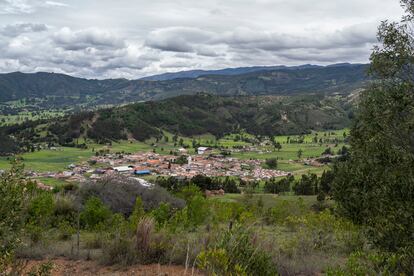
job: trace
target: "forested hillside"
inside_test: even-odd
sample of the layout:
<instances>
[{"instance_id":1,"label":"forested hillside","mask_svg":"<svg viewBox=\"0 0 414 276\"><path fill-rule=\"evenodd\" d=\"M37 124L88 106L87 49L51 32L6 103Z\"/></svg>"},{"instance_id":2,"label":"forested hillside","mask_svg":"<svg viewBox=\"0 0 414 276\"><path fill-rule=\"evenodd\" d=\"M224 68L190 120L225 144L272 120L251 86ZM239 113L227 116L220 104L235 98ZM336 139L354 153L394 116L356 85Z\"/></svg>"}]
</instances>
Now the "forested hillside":
<instances>
[{"instance_id":1,"label":"forested hillside","mask_svg":"<svg viewBox=\"0 0 414 276\"><path fill-rule=\"evenodd\" d=\"M304 96L261 96L223 97L206 94L198 94L192 96L186 95L155 102L153 101L100 110L95 112L86 112L58 119L30 122L3 128L4 132L24 144L39 143L58 143L62 145L73 145L80 138L85 137L100 142L106 142L131 138L142 141L152 137L160 137L163 130L185 136L199 135L209 133L219 137L227 133L237 132L242 130L257 135L288 135L308 133L312 130L339 129L348 126L352 115L352 106L346 97Z\"/></svg>"}]
</instances>

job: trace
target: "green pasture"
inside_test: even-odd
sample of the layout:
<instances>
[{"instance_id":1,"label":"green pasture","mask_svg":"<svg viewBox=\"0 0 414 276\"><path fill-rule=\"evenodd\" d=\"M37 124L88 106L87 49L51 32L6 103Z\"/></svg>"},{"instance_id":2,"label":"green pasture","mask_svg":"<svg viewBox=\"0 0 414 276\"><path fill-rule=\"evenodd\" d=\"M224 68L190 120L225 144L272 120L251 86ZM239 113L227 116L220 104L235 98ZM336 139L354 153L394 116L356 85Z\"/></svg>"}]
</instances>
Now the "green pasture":
<instances>
[{"instance_id":1,"label":"green pasture","mask_svg":"<svg viewBox=\"0 0 414 276\"><path fill-rule=\"evenodd\" d=\"M0 126L3 125L9 125L22 123L26 121L32 121L42 119L50 119L58 117L61 117L65 115L65 112L61 111L50 111L34 112L30 112L22 111L24 112L20 112L16 115L0 115Z\"/></svg>"},{"instance_id":2,"label":"green pasture","mask_svg":"<svg viewBox=\"0 0 414 276\"><path fill-rule=\"evenodd\" d=\"M184 144L189 146L188 151L190 154L194 154L194 148L192 148L192 141L195 140L199 143L205 145L218 143L216 144L231 148L235 145L247 145L247 143L242 141L234 141L234 135L229 135L217 141L213 135L204 135L193 137L178 137L176 145L174 147L173 134L164 132L168 138L168 142L163 139L157 140L153 138L144 142L134 141L128 141L114 142L110 145L92 144L88 142L88 149L61 147L56 150L43 150L29 153L25 153L20 155L24 162L26 169L40 172L65 170L68 165L72 163L79 163L88 159L101 149L108 149L112 152L122 152L129 153L155 151L161 154L167 154L180 148L179 141L182 138ZM330 147L335 153L345 144L341 143L336 146L333 144L318 144L312 143L312 138L315 134L305 135L305 142L300 144L286 143L287 136L280 136L275 139L281 140L282 148L279 152L271 146L261 146L257 148L263 152L245 152L233 153L232 157L243 159L255 159L264 160L270 158L278 158L278 169L285 171L291 172L297 175L305 174L309 172L315 173L319 175L329 167L317 167L307 166L300 162L291 161L298 159L297 153L300 148L303 152L301 159L312 157L319 157L326 148ZM339 131L319 132L318 136L343 138L343 133L349 130L337 130ZM6 169L10 167L10 160L6 157L0 157L0 169ZM79 139L79 143L85 142L83 139ZM289 136L293 139L299 136Z\"/></svg>"}]
</instances>

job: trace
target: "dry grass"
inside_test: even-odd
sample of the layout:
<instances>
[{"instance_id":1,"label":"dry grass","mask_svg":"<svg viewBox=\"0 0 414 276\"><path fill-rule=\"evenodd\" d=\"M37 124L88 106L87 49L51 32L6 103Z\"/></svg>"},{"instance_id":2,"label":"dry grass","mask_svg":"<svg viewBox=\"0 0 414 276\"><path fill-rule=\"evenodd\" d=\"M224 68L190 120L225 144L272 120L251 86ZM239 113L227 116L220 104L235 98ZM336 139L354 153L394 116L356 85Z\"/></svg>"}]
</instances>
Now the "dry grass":
<instances>
[{"instance_id":1,"label":"dry grass","mask_svg":"<svg viewBox=\"0 0 414 276\"><path fill-rule=\"evenodd\" d=\"M143 217L138 223L137 227L136 236L136 248L137 250L141 255L143 258L148 257L151 251L151 241L155 228L155 223L154 218L150 217Z\"/></svg>"}]
</instances>

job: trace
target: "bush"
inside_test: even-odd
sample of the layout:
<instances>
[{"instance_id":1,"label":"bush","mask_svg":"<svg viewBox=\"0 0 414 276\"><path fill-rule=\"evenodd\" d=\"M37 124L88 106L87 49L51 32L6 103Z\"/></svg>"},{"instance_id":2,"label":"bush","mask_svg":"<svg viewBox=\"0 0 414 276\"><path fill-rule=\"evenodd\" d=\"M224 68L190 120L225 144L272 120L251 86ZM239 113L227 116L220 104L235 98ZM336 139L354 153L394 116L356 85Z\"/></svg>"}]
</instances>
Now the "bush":
<instances>
[{"instance_id":1,"label":"bush","mask_svg":"<svg viewBox=\"0 0 414 276\"><path fill-rule=\"evenodd\" d=\"M172 208L182 208L186 205L184 201L173 196L164 189L160 187L156 186L150 189L141 185L136 179L122 176L116 176L112 177L107 177L100 180L95 183L92 182L82 186L79 190L78 194L82 203L92 196L97 197L115 213L121 213L129 217L133 211L137 197L141 198L143 203L144 209L148 211L158 207L162 202L169 203Z\"/></svg>"},{"instance_id":2,"label":"bush","mask_svg":"<svg viewBox=\"0 0 414 276\"><path fill-rule=\"evenodd\" d=\"M28 214L27 222L34 225L45 227L49 227L52 221L52 216L54 212L54 201L53 194L49 192L37 191L35 195L29 204L27 212Z\"/></svg>"},{"instance_id":3,"label":"bush","mask_svg":"<svg viewBox=\"0 0 414 276\"><path fill-rule=\"evenodd\" d=\"M102 249L102 254L100 262L105 265L113 265L115 264L123 266L127 266L135 264L137 261L137 253L134 247L132 242L130 240L123 237L118 237L104 242Z\"/></svg>"},{"instance_id":4,"label":"bush","mask_svg":"<svg viewBox=\"0 0 414 276\"><path fill-rule=\"evenodd\" d=\"M22 174L23 168L17 164L13 164L12 169L0 175L0 271L5 271L6 267L13 262L14 252L16 248L20 243L20 237L23 226L24 209L28 195L28 191L26 185L27 184L22 178Z\"/></svg>"},{"instance_id":5,"label":"bush","mask_svg":"<svg viewBox=\"0 0 414 276\"><path fill-rule=\"evenodd\" d=\"M151 252L151 248L152 236L155 229L155 222L153 218L149 217L144 217L142 218L141 218L137 226L136 235L136 248L137 252L139 252L140 257L145 260L150 258Z\"/></svg>"},{"instance_id":6,"label":"bush","mask_svg":"<svg viewBox=\"0 0 414 276\"><path fill-rule=\"evenodd\" d=\"M187 221L189 224L189 226L196 227L202 224L206 219L209 214L209 212L208 203L206 199L200 195L195 195L195 196L191 198L188 202L186 209L187 213Z\"/></svg>"},{"instance_id":7,"label":"bush","mask_svg":"<svg viewBox=\"0 0 414 276\"><path fill-rule=\"evenodd\" d=\"M235 180L229 177L226 177L222 183L223 190L227 193L240 193L240 191Z\"/></svg>"},{"instance_id":8,"label":"bush","mask_svg":"<svg viewBox=\"0 0 414 276\"><path fill-rule=\"evenodd\" d=\"M141 218L145 215L144 207L143 206L142 199L139 197L137 197L133 211L129 219L130 228L134 231L137 229L138 222L139 222Z\"/></svg>"},{"instance_id":9,"label":"bush","mask_svg":"<svg viewBox=\"0 0 414 276\"><path fill-rule=\"evenodd\" d=\"M96 229L100 225L104 224L108 221L111 216L111 212L102 202L99 198L95 197L91 197L86 203L83 210L80 214L80 221L82 225L86 228L91 230Z\"/></svg>"},{"instance_id":10,"label":"bush","mask_svg":"<svg viewBox=\"0 0 414 276\"><path fill-rule=\"evenodd\" d=\"M52 225L56 226L63 222L67 222L71 225L73 226L75 225L77 221L78 207L76 204L75 199L73 196L65 195L64 196L60 195L55 195L54 200L54 207L53 220Z\"/></svg>"},{"instance_id":11,"label":"bush","mask_svg":"<svg viewBox=\"0 0 414 276\"><path fill-rule=\"evenodd\" d=\"M280 200L275 203L274 207L267 209L264 216L266 224L283 224L289 216L301 216L305 214L310 212L304 203L302 198L300 198L296 201Z\"/></svg>"},{"instance_id":12,"label":"bush","mask_svg":"<svg viewBox=\"0 0 414 276\"><path fill-rule=\"evenodd\" d=\"M75 191L79 188L78 184L76 184L71 182L69 183L65 183L63 186L63 190L67 192L70 191Z\"/></svg>"},{"instance_id":13,"label":"bush","mask_svg":"<svg viewBox=\"0 0 414 276\"><path fill-rule=\"evenodd\" d=\"M157 224L157 227L160 228L164 227L168 222L172 216L173 215L173 211L171 209L170 205L167 203L161 203L158 208L154 209L151 213L151 215L155 220Z\"/></svg>"},{"instance_id":14,"label":"bush","mask_svg":"<svg viewBox=\"0 0 414 276\"><path fill-rule=\"evenodd\" d=\"M328 269L327 274L329 276L344 275L365 275L369 276L384 275L412 275L414 272L414 254L412 250L408 254L403 252L397 253L371 252L368 253L360 251L351 254L346 263L343 267L332 268Z\"/></svg>"},{"instance_id":15,"label":"bush","mask_svg":"<svg viewBox=\"0 0 414 276\"><path fill-rule=\"evenodd\" d=\"M59 235L58 233L58 238L61 240L70 240L72 236L76 231L75 230L67 221L63 221L58 225Z\"/></svg>"},{"instance_id":16,"label":"bush","mask_svg":"<svg viewBox=\"0 0 414 276\"><path fill-rule=\"evenodd\" d=\"M209 273L217 275L278 275L270 256L265 252L259 248L253 242L252 233L240 226L236 226L233 230L228 230L223 233L216 244L212 246L208 249L200 253L198 257L198 266Z\"/></svg>"},{"instance_id":17,"label":"bush","mask_svg":"<svg viewBox=\"0 0 414 276\"><path fill-rule=\"evenodd\" d=\"M266 159L265 162L266 166L270 169L276 169L278 165L278 162L276 158L269 158L271 159Z\"/></svg>"},{"instance_id":18,"label":"bush","mask_svg":"<svg viewBox=\"0 0 414 276\"><path fill-rule=\"evenodd\" d=\"M337 218L328 210L318 213L310 213L300 216L289 216L286 220L285 224L296 233L291 239L295 239L300 240L301 244L298 249L303 251L320 250L326 252L340 252L348 254L356 250L362 249L365 241L362 236L362 233L358 227L352 224L352 222L342 218Z\"/></svg>"}]
</instances>

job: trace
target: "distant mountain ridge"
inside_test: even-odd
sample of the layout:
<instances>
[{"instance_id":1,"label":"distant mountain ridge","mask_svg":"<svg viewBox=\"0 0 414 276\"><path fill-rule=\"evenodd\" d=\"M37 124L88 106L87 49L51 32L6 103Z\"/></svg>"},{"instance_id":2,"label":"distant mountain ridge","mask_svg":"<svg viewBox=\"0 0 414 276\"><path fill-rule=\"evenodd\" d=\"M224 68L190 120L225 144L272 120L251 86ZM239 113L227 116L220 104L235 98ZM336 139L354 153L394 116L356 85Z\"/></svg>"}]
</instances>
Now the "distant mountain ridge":
<instances>
[{"instance_id":1,"label":"distant mountain ridge","mask_svg":"<svg viewBox=\"0 0 414 276\"><path fill-rule=\"evenodd\" d=\"M196 78L201 76L210 75L238 75L251 73L263 71L269 71L283 69L289 69L293 70L298 69L317 68L321 68L325 66L306 64L305 65L295 66L287 66L283 65L275 66L260 66L244 67L228 68L213 70L193 70L174 72L169 72L161 74L153 75L141 78L141 80L160 81L176 79L181 78Z\"/></svg>"},{"instance_id":2,"label":"distant mountain ridge","mask_svg":"<svg viewBox=\"0 0 414 276\"><path fill-rule=\"evenodd\" d=\"M104 105L116 105L140 101L157 100L183 95L192 95L200 93L205 93L223 96L287 95L308 94L347 94L364 87L369 80L366 74L369 65L359 64L339 64L330 66L318 66L308 65L275 69L275 67L264 70L254 71L262 67L243 68L232 68L220 70L221 74L214 75L210 74L191 78L180 78L159 81L145 80L110 79L102 80L77 78L62 74L52 73L39 73L27 74L18 72L6 74L0 74L0 104L11 101L26 100L26 105L32 108L44 109L63 108L67 107L89 109ZM0 108L0 113L6 114L11 107L6 103L8 110Z\"/></svg>"}]
</instances>

